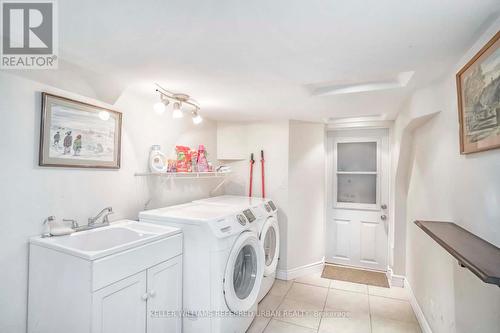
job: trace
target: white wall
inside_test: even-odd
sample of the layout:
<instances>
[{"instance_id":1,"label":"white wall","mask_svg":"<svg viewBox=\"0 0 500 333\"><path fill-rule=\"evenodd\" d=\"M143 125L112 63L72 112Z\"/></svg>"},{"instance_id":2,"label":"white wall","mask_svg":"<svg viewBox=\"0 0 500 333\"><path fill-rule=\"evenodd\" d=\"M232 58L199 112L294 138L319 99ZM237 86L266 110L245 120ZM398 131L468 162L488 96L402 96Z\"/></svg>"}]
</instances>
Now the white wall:
<instances>
[{"instance_id":1,"label":"white wall","mask_svg":"<svg viewBox=\"0 0 500 333\"><path fill-rule=\"evenodd\" d=\"M134 218L151 198L150 207L174 204L208 196L210 191L217 185L218 180L162 182L158 180L134 177L134 172L147 170L147 158L151 144L161 144L166 152L171 152L175 144L193 145L204 143L215 158L216 136L216 125L208 120L200 126L193 126L189 118L175 123L167 114L159 116L152 112L152 101L142 99L127 90L111 108L123 112L122 165L121 170L93 170L38 167L38 149L41 106L40 92L45 91L93 103L98 102L41 84L0 72L0 199L2 203L0 211L0 286L0 332L17 333L25 332L27 298L28 237L42 233L42 220L51 214L59 218L74 218L82 222L106 206L113 206L115 213L111 219Z\"/></svg>"},{"instance_id":2,"label":"white wall","mask_svg":"<svg viewBox=\"0 0 500 333\"><path fill-rule=\"evenodd\" d=\"M273 122L235 123L218 122L219 138L218 146L234 156L236 151L243 151L244 161L225 161L232 166L234 172L225 188L226 194L248 195L249 179L249 159L251 151L255 154L254 177L254 196L261 197L260 149L265 150L266 197L273 199L279 207L278 214L281 238L280 247L280 260L278 269L284 272L321 261L324 255L324 167L324 125L297 121L277 121ZM234 141L235 132L241 137Z\"/></svg>"},{"instance_id":3,"label":"white wall","mask_svg":"<svg viewBox=\"0 0 500 333\"><path fill-rule=\"evenodd\" d=\"M400 114L394 123L391 133L391 166L390 215L393 220L393 227L389 236L390 244L390 253L391 257L389 263L393 273L401 276L405 276L406 246L406 217L407 195L410 178L411 166L411 150L413 139L413 134L416 129L434 117L441 110L435 108L440 107L438 91L434 85L427 89L415 92L407 102L404 108L405 111Z\"/></svg>"},{"instance_id":4,"label":"white wall","mask_svg":"<svg viewBox=\"0 0 500 333\"><path fill-rule=\"evenodd\" d=\"M295 121L290 121L289 164L289 198L287 241L289 245L287 249L287 270L298 268L323 261L325 253L324 241L325 209L325 129L324 124Z\"/></svg>"},{"instance_id":5,"label":"white wall","mask_svg":"<svg viewBox=\"0 0 500 333\"><path fill-rule=\"evenodd\" d=\"M415 118L432 110L441 111L421 127L415 130L413 148L409 165L409 175L406 226L406 275L417 300L434 332L498 332L500 325L500 288L482 282L467 270L459 267L458 262L412 222L418 219L452 221L495 245L500 247L500 149L463 156L459 154L459 138L455 74L500 28L499 19L477 41L442 81L415 94L413 100L399 117Z\"/></svg>"},{"instance_id":6,"label":"white wall","mask_svg":"<svg viewBox=\"0 0 500 333\"><path fill-rule=\"evenodd\" d=\"M280 230L281 235L279 269L286 269L287 240L286 235L288 215L288 153L289 131L288 121L276 121L274 122L232 123L218 122L219 133L218 138L220 147L233 152L240 151L245 159L240 161L226 161L233 169L233 173L225 186L225 194L248 195L249 191L249 164L250 154L254 153L255 162L253 176L253 196L262 197L261 184L260 150L265 150L265 169L266 197L271 198L277 204ZM236 132L240 138L235 142L234 137Z\"/></svg>"}]
</instances>

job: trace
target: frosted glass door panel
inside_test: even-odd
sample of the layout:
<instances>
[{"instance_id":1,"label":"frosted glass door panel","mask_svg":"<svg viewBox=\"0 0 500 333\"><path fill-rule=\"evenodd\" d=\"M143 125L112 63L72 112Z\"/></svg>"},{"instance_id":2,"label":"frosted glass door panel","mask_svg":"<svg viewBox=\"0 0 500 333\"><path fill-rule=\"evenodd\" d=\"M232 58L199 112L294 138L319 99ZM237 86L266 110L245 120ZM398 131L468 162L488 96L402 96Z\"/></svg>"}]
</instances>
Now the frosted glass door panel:
<instances>
[{"instance_id":1,"label":"frosted glass door panel","mask_svg":"<svg viewBox=\"0 0 500 333\"><path fill-rule=\"evenodd\" d=\"M377 172L377 142L353 142L351 143L338 143L337 148L337 172Z\"/></svg>"},{"instance_id":2,"label":"frosted glass door panel","mask_svg":"<svg viewBox=\"0 0 500 333\"><path fill-rule=\"evenodd\" d=\"M371 204L376 204L377 195L377 175L365 174L338 174L337 184L337 202L348 203Z\"/></svg>"}]
</instances>

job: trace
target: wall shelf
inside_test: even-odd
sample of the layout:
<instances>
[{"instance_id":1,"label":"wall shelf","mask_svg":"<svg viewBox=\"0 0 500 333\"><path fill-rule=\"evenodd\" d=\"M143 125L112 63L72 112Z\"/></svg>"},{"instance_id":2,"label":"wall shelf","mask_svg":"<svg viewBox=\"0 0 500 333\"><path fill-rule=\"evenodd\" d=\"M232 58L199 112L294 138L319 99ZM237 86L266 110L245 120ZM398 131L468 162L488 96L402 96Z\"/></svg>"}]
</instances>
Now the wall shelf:
<instances>
[{"instance_id":1,"label":"wall shelf","mask_svg":"<svg viewBox=\"0 0 500 333\"><path fill-rule=\"evenodd\" d=\"M500 248L482 239L459 226L454 223L447 222L427 221L415 221L415 224L419 227L454 257L458 260L460 266L468 269L481 279L484 283L494 284L500 287Z\"/></svg>"},{"instance_id":2,"label":"wall shelf","mask_svg":"<svg viewBox=\"0 0 500 333\"><path fill-rule=\"evenodd\" d=\"M227 176L232 173L228 171L226 172L193 172L159 173L146 172L140 173L135 173L135 176L140 177L160 177L170 179L209 179L222 178Z\"/></svg>"}]
</instances>

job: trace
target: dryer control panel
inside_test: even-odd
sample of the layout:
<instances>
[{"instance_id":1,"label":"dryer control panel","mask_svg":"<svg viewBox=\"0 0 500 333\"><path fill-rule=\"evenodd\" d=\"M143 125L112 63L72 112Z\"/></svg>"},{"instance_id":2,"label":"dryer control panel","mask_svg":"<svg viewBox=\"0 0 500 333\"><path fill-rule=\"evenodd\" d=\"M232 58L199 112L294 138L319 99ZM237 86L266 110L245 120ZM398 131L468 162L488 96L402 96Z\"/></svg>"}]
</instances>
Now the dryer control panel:
<instances>
[{"instance_id":1,"label":"dryer control panel","mask_svg":"<svg viewBox=\"0 0 500 333\"><path fill-rule=\"evenodd\" d=\"M238 214L237 217L238 222L243 226L246 224L247 220L244 215L240 214Z\"/></svg>"},{"instance_id":2,"label":"dryer control panel","mask_svg":"<svg viewBox=\"0 0 500 333\"><path fill-rule=\"evenodd\" d=\"M264 204L266 211L269 213L273 212L277 210L277 207L275 205L273 201L269 200L268 202Z\"/></svg>"},{"instance_id":3,"label":"dryer control panel","mask_svg":"<svg viewBox=\"0 0 500 333\"><path fill-rule=\"evenodd\" d=\"M250 209L247 209L243 211L243 213L249 222L250 223L254 222L256 219L255 215L253 213Z\"/></svg>"}]
</instances>

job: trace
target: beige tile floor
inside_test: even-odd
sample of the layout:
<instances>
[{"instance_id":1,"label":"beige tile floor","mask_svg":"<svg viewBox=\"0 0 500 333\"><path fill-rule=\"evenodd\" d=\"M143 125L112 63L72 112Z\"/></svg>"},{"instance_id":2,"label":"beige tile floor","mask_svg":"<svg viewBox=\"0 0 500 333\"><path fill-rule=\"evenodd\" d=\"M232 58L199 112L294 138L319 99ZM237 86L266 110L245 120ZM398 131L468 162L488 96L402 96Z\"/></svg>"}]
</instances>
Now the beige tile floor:
<instances>
[{"instance_id":1,"label":"beige tile floor","mask_svg":"<svg viewBox=\"0 0 500 333\"><path fill-rule=\"evenodd\" d=\"M335 280L323 279L318 272L312 275L299 278L293 281L276 280L272 289L259 305L260 316L255 319L247 333L412 333L421 331L408 299L405 288L383 288ZM295 315L297 311L306 311L304 315Z\"/></svg>"}]
</instances>

